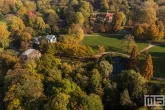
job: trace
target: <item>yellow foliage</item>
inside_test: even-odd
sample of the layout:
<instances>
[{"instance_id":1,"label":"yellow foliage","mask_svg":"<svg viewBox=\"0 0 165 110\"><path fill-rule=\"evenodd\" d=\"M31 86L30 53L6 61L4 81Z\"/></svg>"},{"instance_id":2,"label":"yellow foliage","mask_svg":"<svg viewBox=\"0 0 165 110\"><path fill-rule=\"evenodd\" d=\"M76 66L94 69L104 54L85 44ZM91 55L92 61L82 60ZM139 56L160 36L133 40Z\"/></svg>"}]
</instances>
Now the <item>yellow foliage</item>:
<instances>
[{"instance_id":1,"label":"yellow foliage","mask_svg":"<svg viewBox=\"0 0 165 110\"><path fill-rule=\"evenodd\" d=\"M8 103L7 110L14 110L18 108L19 108L20 102L20 100L16 98L14 98L10 103L9 105Z\"/></svg>"},{"instance_id":2,"label":"yellow foliage","mask_svg":"<svg viewBox=\"0 0 165 110\"><path fill-rule=\"evenodd\" d=\"M9 33L10 35L9 31L8 31L6 26L4 25L0 25L0 35L5 37L9 37Z\"/></svg>"},{"instance_id":3,"label":"yellow foliage","mask_svg":"<svg viewBox=\"0 0 165 110\"><path fill-rule=\"evenodd\" d=\"M12 85L11 85L8 87L9 91L13 91L15 89L16 85L14 84Z\"/></svg>"}]
</instances>

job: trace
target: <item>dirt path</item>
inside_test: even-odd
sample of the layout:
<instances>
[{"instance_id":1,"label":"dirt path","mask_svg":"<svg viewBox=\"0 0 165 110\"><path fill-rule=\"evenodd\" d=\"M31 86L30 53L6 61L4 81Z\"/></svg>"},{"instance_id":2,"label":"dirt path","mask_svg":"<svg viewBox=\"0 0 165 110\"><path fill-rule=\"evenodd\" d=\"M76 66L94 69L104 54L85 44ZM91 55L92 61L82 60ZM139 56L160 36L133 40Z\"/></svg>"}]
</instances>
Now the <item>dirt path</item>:
<instances>
[{"instance_id":1,"label":"dirt path","mask_svg":"<svg viewBox=\"0 0 165 110\"><path fill-rule=\"evenodd\" d=\"M143 48L145 49L140 50L139 54L140 54L145 51L155 46L161 45L165 44L165 42L160 43L156 44L152 44L151 41L148 41L148 47Z\"/></svg>"},{"instance_id":2,"label":"dirt path","mask_svg":"<svg viewBox=\"0 0 165 110\"><path fill-rule=\"evenodd\" d=\"M145 49L140 50L139 54L140 54L145 51L151 48L156 46L165 44L165 41L161 43L156 44L152 44L151 41L148 41L148 47L143 48ZM152 77L151 79L161 81L165 81L165 78L158 77L160 78L156 77ZM139 72L140 72L139 68L137 66L136 70Z\"/></svg>"},{"instance_id":3,"label":"dirt path","mask_svg":"<svg viewBox=\"0 0 165 110\"><path fill-rule=\"evenodd\" d=\"M122 53L116 52L105 52L101 54L96 54L95 56L97 59L96 63L97 62L98 62L101 56L105 54L118 54L122 55L126 57L130 57L130 55ZM151 41L148 41L148 46L143 49L139 51L139 55L140 54L145 51L155 46L161 45L165 44L165 42L160 43L156 44L152 44ZM165 81L165 78L162 78L158 77L160 78L156 77L152 77L151 79L155 80L164 81ZM135 67L136 71L140 72L140 70L137 66L136 69ZM95 36L97 35L92 35ZM89 36L91 36L90 34ZM98 36L99 36L99 35L98 34Z\"/></svg>"},{"instance_id":4,"label":"dirt path","mask_svg":"<svg viewBox=\"0 0 165 110\"><path fill-rule=\"evenodd\" d=\"M94 55L95 58L97 58L96 63L97 63L102 55L107 54L116 54L124 56L129 58L130 56L130 55L122 53L116 52L102 52L104 53Z\"/></svg>"}]
</instances>

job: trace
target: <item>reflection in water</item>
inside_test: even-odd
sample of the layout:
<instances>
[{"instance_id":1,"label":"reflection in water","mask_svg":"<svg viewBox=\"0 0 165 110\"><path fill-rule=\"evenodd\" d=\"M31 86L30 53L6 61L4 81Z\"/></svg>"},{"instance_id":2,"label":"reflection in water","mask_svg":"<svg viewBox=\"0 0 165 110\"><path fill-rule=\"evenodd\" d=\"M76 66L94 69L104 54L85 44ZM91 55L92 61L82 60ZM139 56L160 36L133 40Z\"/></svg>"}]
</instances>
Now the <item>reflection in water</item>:
<instances>
[{"instance_id":1,"label":"reflection in water","mask_svg":"<svg viewBox=\"0 0 165 110\"><path fill-rule=\"evenodd\" d=\"M115 75L121 73L122 70L127 70L128 69L126 63L126 59L122 58L119 56L115 57L112 58L114 63L113 64L113 70L112 74Z\"/></svg>"}]
</instances>

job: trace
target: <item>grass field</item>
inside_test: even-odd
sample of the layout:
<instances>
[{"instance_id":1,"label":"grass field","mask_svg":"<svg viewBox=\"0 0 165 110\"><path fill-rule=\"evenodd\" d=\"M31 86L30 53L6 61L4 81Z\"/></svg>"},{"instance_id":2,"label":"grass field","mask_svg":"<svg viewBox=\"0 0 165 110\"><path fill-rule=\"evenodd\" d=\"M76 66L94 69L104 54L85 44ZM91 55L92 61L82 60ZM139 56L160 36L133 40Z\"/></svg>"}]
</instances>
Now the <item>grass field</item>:
<instances>
[{"instance_id":1,"label":"grass field","mask_svg":"<svg viewBox=\"0 0 165 110\"><path fill-rule=\"evenodd\" d=\"M94 50L95 53L97 54L98 45L104 46L107 52L108 51L113 51L122 52L122 47L121 40L123 37L123 35L117 36L108 36L110 37L102 36L91 36L85 37L83 41L82 40L82 44L91 46ZM164 77L165 79L165 45L159 45L161 46L156 46L152 48L151 48L148 50L149 52L152 56L153 63L154 69L154 77ZM139 50L140 50L148 46L147 42L143 41L135 41L138 46ZM145 55L142 54L138 57L140 57L141 65L142 66L144 62L145 58Z\"/></svg>"},{"instance_id":2,"label":"grass field","mask_svg":"<svg viewBox=\"0 0 165 110\"><path fill-rule=\"evenodd\" d=\"M151 48L148 50L149 52L152 56L153 63L154 69L154 76L157 77L161 77L165 78L165 45L159 45L161 46L156 46L152 48Z\"/></svg>"},{"instance_id":3,"label":"grass field","mask_svg":"<svg viewBox=\"0 0 165 110\"><path fill-rule=\"evenodd\" d=\"M153 63L154 71L154 75L152 76L157 77L165 78L165 45L159 45L161 46L156 46L152 48L151 48L147 51L151 54ZM145 55L141 54L143 55L140 55L140 60L141 66L142 66L145 60Z\"/></svg>"},{"instance_id":4,"label":"grass field","mask_svg":"<svg viewBox=\"0 0 165 110\"><path fill-rule=\"evenodd\" d=\"M95 53L97 53L98 46L101 45L99 46L104 46L107 52L108 51L121 51L121 38L122 40L123 36L115 36L111 37L101 36L87 36L89 37L85 37L83 41L82 41L84 45L88 45L92 47Z\"/></svg>"},{"instance_id":5,"label":"grass field","mask_svg":"<svg viewBox=\"0 0 165 110\"><path fill-rule=\"evenodd\" d=\"M92 47L95 53L97 53L98 45L104 46L106 50L106 51L110 51L123 52L122 49L122 45L123 47L121 40L124 36L124 35L116 35L111 36L89 36L85 37L83 41L81 42L85 45L88 45ZM136 41L136 43L138 46L139 50L143 49L143 48L148 46L149 45L145 42L140 41Z\"/></svg>"}]
</instances>

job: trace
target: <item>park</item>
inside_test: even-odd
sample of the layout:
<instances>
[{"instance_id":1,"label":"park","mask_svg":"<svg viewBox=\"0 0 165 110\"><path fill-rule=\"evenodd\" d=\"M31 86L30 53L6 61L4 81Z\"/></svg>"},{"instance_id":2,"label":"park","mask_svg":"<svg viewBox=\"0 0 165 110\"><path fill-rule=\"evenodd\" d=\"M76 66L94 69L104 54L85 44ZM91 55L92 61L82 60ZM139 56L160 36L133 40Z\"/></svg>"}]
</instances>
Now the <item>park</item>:
<instances>
[{"instance_id":1,"label":"park","mask_svg":"<svg viewBox=\"0 0 165 110\"><path fill-rule=\"evenodd\" d=\"M120 34L104 35L99 34L95 34L93 35L89 35L85 36L85 37L82 42L83 45L87 45L92 47L96 55L98 52L97 53L99 44L100 45L105 47L105 51L108 52L119 52L124 53L124 51L122 49L122 43L121 41L124 36L125 35ZM154 73L153 76L156 77L161 78L165 78L165 67L164 69L165 61L164 63L165 58L164 53L165 55L165 45L161 44L163 45L158 45L148 49L147 51L152 55L153 65L154 69ZM149 45L147 41L143 40L135 40L137 47L138 45L139 52L144 49ZM140 65L141 67L145 59L145 54L146 50L139 55L140 61ZM157 42L160 43L162 42Z\"/></svg>"}]
</instances>

